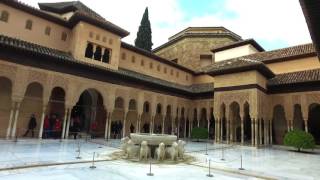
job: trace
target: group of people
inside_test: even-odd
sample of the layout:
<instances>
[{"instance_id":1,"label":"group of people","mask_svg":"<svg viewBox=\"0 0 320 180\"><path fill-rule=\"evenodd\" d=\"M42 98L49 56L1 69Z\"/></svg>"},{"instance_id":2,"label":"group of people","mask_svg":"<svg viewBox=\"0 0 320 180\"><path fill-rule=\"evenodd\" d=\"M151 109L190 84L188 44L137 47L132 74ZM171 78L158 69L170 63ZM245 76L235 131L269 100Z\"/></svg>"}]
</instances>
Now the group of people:
<instances>
[{"instance_id":1,"label":"group of people","mask_svg":"<svg viewBox=\"0 0 320 180\"><path fill-rule=\"evenodd\" d=\"M121 122L122 121L115 121L111 122L111 130L112 138L115 138L116 139L121 137L121 133L123 128L123 126Z\"/></svg>"},{"instance_id":2,"label":"group of people","mask_svg":"<svg viewBox=\"0 0 320 180\"><path fill-rule=\"evenodd\" d=\"M58 138L61 136L62 124L61 120L60 120L56 114L51 114L50 116L46 115L44 119L43 130L43 138ZM32 114L29 120L27 131L25 132L24 137L28 136L28 135L31 131L31 135L32 139L34 137L34 133L37 126L37 121L35 115L36 114Z\"/></svg>"},{"instance_id":3,"label":"group of people","mask_svg":"<svg viewBox=\"0 0 320 180\"><path fill-rule=\"evenodd\" d=\"M43 136L43 138L52 138L56 139L61 137L62 127L62 122L60 118L55 114L51 114L50 116L46 115L44 119Z\"/></svg>"}]
</instances>

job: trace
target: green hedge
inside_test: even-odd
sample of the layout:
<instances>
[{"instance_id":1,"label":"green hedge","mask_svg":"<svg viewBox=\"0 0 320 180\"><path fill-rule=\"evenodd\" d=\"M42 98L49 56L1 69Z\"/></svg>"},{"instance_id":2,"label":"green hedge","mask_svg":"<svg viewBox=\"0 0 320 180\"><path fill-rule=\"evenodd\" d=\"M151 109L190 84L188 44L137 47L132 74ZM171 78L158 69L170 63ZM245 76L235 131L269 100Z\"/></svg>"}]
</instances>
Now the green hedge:
<instances>
[{"instance_id":1,"label":"green hedge","mask_svg":"<svg viewBox=\"0 0 320 180\"><path fill-rule=\"evenodd\" d=\"M290 146L295 148L299 151L301 151L301 149L313 149L315 146L315 142L314 138L311 134L301 130L294 130L287 132L284 138L284 143L286 146Z\"/></svg>"},{"instance_id":2,"label":"green hedge","mask_svg":"<svg viewBox=\"0 0 320 180\"><path fill-rule=\"evenodd\" d=\"M208 129L204 128L200 128L196 127L197 128L193 128L191 133L191 137L194 139L198 139L196 140L199 141L199 139L208 139Z\"/></svg>"}]
</instances>

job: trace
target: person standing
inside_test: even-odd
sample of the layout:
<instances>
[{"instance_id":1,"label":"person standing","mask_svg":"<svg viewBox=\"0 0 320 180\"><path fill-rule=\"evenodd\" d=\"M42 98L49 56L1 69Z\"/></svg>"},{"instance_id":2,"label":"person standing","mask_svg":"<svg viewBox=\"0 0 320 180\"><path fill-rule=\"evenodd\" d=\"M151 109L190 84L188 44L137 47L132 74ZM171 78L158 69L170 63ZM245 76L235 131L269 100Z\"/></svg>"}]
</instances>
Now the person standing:
<instances>
[{"instance_id":1,"label":"person standing","mask_svg":"<svg viewBox=\"0 0 320 180\"><path fill-rule=\"evenodd\" d=\"M54 135L55 134L54 138L56 139L59 138L60 134L61 136L61 129L62 125L60 120L57 118L56 117L54 128L54 133L55 131Z\"/></svg>"},{"instance_id":2,"label":"person standing","mask_svg":"<svg viewBox=\"0 0 320 180\"><path fill-rule=\"evenodd\" d=\"M91 138L94 139L95 137L96 132L97 128L97 121L93 121L91 124Z\"/></svg>"},{"instance_id":3,"label":"person standing","mask_svg":"<svg viewBox=\"0 0 320 180\"><path fill-rule=\"evenodd\" d=\"M44 128L43 126L44 130L44 138L50 138L49 134L50 128L50 123L48 115L46 115L44 119Z\"/></svg>"},{"instance_id":4,"label":"person standing","mask_svg":"<svg viewBox=\"0 0 320 180\"><path fill-rule=\"evenodd\" d=\"M35 116L36 115L32 114L29 121L28 126L28 128L25 134L24 135L25 138L29 133L31 130L32 136L33 139L34 135L34 129L35 129L37 125Z\"/></svg>"},{"instance_id":5,"label":"person standing","mask_svg":"<svg viewBox=\"0 0 320 180\"><path fill-rule=\"evenodd\" d=\"M134 130L135 128L131 122L130 129L130 133L134 133Z\"/></svg>"}]
</instances>

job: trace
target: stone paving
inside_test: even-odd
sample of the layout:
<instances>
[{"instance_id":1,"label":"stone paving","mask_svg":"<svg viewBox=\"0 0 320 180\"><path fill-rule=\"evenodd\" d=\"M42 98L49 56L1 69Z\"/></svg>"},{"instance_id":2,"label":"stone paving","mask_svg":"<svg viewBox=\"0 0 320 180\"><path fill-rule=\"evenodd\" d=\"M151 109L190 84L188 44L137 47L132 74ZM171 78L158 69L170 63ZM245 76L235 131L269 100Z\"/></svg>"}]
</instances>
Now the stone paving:
<instances>
[{"instance_id":1,"label":"stone paving","mask_svg":"<svg viewBox=\"0 0 320 180\"><path fill-rule=\"evenodd\" d=\"M258 148L234 145L188 142L186 148L186 152L197 160L189 164L184 163L175 165L164 164L160 165L153 165L154 177L146 176L149 165L146 163L135 163L122 160L115 160L111 161L107 155L118 150L119 144L119 140L112 140L107 142L101 139L92 141L78 140L65 140L61 142L58 140L42 140L42 141L26 139L17 142L7 141L0 141L0 179L41 179L87 179L94 176L94 179L104 179L106 176L109 179L182 179L208 179L207 175L209 160L214 175L213 179L256 179L260 178L281 179L301 179L305 180L318 179L320 176L320 155L317 153L299 153L291 151L271 148ZM110 161L96 162L97 169L92 169L88 168L94 152L96 153L96 160L108 160ZM241 165L241 155L243 160L243 168L246 170L237 170ZM45 164L45 167L24 168L24 166L41 166ZM79 154L78 150L80 145L80 159L75 159ZM18 167L20 168L15 170L4 169Z\"/></svg>"}]
</instances>

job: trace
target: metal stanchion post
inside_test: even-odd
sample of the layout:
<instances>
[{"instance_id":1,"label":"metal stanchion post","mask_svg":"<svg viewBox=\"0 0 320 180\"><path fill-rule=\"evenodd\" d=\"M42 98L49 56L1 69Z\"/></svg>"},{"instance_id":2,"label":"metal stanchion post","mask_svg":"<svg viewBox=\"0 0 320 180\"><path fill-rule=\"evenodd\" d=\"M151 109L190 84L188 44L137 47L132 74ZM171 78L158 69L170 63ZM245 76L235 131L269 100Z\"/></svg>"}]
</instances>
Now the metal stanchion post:
<instances>
[{"instance_id":1,"label":"metal stanchion post","mask_svg":"<svg viewBox=\"0 0 320 180\"><path fill-rule=\"evenodd\" d=\"M221 160L224 161L225 160L224 157L224 148L222 148Z\"/></svg>"},{"instance_id":2,"label":"metal stanchion post","mask_svg":"<svg viewBox=\"0 0 320 180\"><path fill-rule=\"evenodd\" d=\"M208 151L207 142L206 143L206 151L205 155L208 155Z\"/></svg>"},{"instance_id":3,"label":"metal stanchion post","mask_svg":"<svg viewBox=\"0 0 320 180\"><path fill-rule=\"evenodd\" d=\"M18 142L18 137L16 133L15 137L14 142Z\"/></svg>"},{"instance_id":4,"label":"metal stanchion post","mask_svg":"<svg viewBox=\"0 0 320 180\"><path fill-rule=\"evenodd\" d=\"M241 165L239 169L240 170L245 170L243 167L242 154L240 158L241 162Z\"/></svg>"},{"instance_id":5,"label":"metal stanchion post","mask_svg":"<svg viewBox=\"0 0 320 180\"><path fill-rule=\"evenodd\" d=\"M80 151L80 141L78 141L77 145L78 149L75 151L78 152Z\"/></svg>"},{"instance_id":6,"label":"metal stanchion post","mask_svg":"<svg viewBox=\"0 0 320 180\"><path fill-rule=\"evenodd\" d=\"M208 168L209 174L208 172L207 177L213 177L213 175L211 173L211 166L210 168L211 164L211 159L209 159L209 164Z\"/></svg>"},{"instance_id":7,"label":"metal stanchion post","mask_svg":"<svg viewBox=\"0 0 320 180\"><path fill-rule=\"evenodd\" d=\"M153 176L154 175L151 170L151 160L150 160L149 173L147 173L147 176Z\"/></svg>"},{"instance_id":8,"label":"metal stanchion post","mask_svg":"<svg viewBox=\"0 0 320 180\"><path fill-rule=\"evenodd\" d=\"M95 153L94 151L93 156L92 165L90 167L91 169L95 169L96 167L94 164Z\"/></svg>"},{"instance_id":9,"label":"metal stanchion post","mask_svg":"<svg viewBox=\"0 0 320 180\"><path fill-rule=\"evenodd\" d=\"M78 157L77 155L76 159L81 159L80 155L81 151L80 147L81 148L79 143L78 150Z\"/></svg>"}]
</instances>

